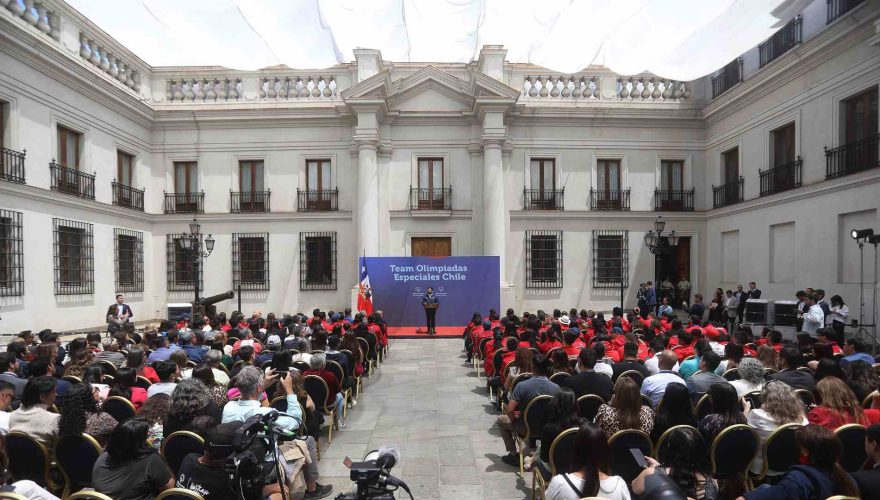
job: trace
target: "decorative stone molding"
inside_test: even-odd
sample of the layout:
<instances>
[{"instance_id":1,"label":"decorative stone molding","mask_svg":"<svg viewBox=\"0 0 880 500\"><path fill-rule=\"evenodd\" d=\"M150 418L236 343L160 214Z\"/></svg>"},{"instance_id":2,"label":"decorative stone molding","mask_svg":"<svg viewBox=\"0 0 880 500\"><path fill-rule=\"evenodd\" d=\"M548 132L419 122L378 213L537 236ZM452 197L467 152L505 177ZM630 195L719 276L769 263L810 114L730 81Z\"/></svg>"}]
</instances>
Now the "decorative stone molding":
<instances>
[{"instance_id":1,"label":"decorative stone molding","mask_svg":"<svg viewBox=\"0 0 880 500\"><path fill-rule=\"evenodd\" d=\"M14 16L21 18L35 29L47 35L57 42L60 41L60 19L57 13L49 9L45 3L32 0L25 0L23 4L16 0L0 0L0 9L9 11Z\"/></svg>"},{"instance_id":2,"label":"decorative stone molding","mask_svg":"<svg viewBox=\"0 0 880 500\"><path fill-rule=\"evenodd\" d=\"M132 65L127 63L90 37L84 32L80 31L79 36L80 44L79 55L85 61L90 63L100 70L119 82L121 84L137 92L141 92L141 73L135 69Z\"/></svg>"}]
</instances>

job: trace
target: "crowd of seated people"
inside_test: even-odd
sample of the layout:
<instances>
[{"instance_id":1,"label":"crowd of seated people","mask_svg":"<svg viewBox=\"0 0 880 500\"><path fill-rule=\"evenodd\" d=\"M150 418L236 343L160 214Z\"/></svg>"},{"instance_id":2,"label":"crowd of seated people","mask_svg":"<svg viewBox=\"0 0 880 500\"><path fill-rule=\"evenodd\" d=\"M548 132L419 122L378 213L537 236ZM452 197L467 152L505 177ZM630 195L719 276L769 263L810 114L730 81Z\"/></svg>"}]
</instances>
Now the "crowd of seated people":
<instances>
[{"instance_id":1,"label":"crowd of seated people","mask_svg":"<svg viewBox=\"0 0 880 500\"><path fill-rule=\"evenodd\" d=\"M319 437L325 427L344 428L347 411L355 406L361 377L375 370L388 345L387 329L380 314L315 311L311 317L300 314L279 320L271 313L264 319L258 312L248 318L235 311L228 318L222 313L210 321L186 316L177 321L162 321L157 328L136 333L129 323L105 339L98 331L63 343L58 333L43 330L38 336L24 331L0 353L0 454L3 490L51 500L70 493L86 485L116 500L153 498L169 488L185 488L212 500L237 498L224 467L236 431L250 418L286 407L275 423L281 431L298 438L284 444L284 493L287 498L297 484L305 484L304 499L323 498L331 494L333 486L319 483ZM27 439L42 445L53 463L59 443L89 435L101 449L89 477L67 478L53 466L44 481L20 480L9 473L23 457L7 453L6 440ZM196 434L204 440L204 453L191 453L173 467L163 454L163 446L173 434L183 431ZM274 482L255 494L261 498L281 498L282 489ZM308 380L323 382L326 392L318 390L322 399L315 401L306 386ZM325 421L324 416L333 414L335 421Z\"/></svg>"},{"instance_id":2,"label":"crowd of seated people","mask_svg":"<svg viewBox=\"0 0 880 500\"><path fill-rule=\"evenodd\" d=\"M502 316L492 309L486 318L475 312L463 335L466 355L486 387L490 404L500 411L496 423L505 451L499 461L523 471L532 470L543 498L554 500L593 497L628 499L652 493L661 484L672 485L686 496L697 499L734 498L825 498L836 494L880 498L880 462L873 468L880 453L880 369L866 342L854 336L839 347L830 328L787 339L778 331L735 323L736 331L729 333L723 324L696 316L682 319L674 312L625 315L616 307L609 316L589 311L517 313L511 309ZM735 476L714 477L710 452L735 431L746 432L743 446L752 451ZM650 451L641 474L633 475L612 451L615 437L639 434ZM763 461L765 446L776 432L792 430L794 443L786 451L792 462L780 470L771 470ZM551 472L551 449L564 438L569 440L570 456L556 457L555 477ZM844 453L869 458L845 470L839 462ZM841 438L843 432L857 432L864 442ZM529 404L543 399L543 406Z\"/></svg>"}]
</instances>

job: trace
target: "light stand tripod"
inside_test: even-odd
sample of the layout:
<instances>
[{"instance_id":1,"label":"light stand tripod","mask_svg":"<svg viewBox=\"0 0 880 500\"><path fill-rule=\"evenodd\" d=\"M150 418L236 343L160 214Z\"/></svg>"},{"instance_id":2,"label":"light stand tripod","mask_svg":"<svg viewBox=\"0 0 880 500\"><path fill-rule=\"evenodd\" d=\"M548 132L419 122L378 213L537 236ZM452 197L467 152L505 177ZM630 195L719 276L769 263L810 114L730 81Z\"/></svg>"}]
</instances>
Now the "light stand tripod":
<instances>
[{"instance_id":1,"label":"light stand tripod","mask_svg":"<svg viewBox=\"0 0 880 500\"><path fill-rule=\"evenodd\" d=\"M857 327L858 329L854 336L871 343L872 354L876 355L877 350L876 339L876 299L877 277L877 243L880 242L880 237L875 236L872 229L854 230L850 233L859 246L860 258L860 269L859 274L860 278L860 296L859 321ZM874 285L872 312L872 324L869 325L864 323L865 310L864 289L864 244L866 241L873 244L875 248ZM874 330L873 335L866 327L872 327Z\"/></svg>"}]
</instances>

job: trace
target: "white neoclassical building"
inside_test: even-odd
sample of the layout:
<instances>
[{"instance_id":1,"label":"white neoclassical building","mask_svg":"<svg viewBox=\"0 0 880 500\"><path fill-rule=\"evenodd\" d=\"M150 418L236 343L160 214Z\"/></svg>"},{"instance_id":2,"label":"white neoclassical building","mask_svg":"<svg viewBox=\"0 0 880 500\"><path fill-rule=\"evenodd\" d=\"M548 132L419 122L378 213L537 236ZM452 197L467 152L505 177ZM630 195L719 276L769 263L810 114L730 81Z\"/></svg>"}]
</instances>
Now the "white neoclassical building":
<instances>
[{"instance_id":1,"label":"white neoclassical building","mask_svg":"<svg viewBox=\"0 0 880 500\"><path fill-rule=\"evenodd\" d=\"M639 281L687 277L696 293L755 280L768 298L786 299L807 286L842 295L858 318L860 254L849 233L852 228L880 227L880 169L878 165L878 85L880 81L880 3L813 1L775 36L714 73L694 81L673 81L658 74L620 75L595 65L573 75L505 60L505 48L486 44L471 64L392 62L374 50L357 50L352 63L316 70L275 67L243 72L219 67L151 67L61 0L34 2L0 2L0 274L0 333L42 328L69 329L98 326L117 292L124 293L138 320L164 317L166 304L191 300L195 278L190 256L176 242L194 217L217 242L197 274L203 296L241 287L242 308L281 313L350 306L358 277L357 256L500 255L502 305L530 310L577 306L606 310L623 300L632 307ZM678 245L656 260L642 241L659 214L678 237ZM873 247L865 252L865 277L873 277ZM870 284L865 287L868 315L872 296ZM218 307L232 311L237 301L225 301Z\"/></svg>"}]
</instances>

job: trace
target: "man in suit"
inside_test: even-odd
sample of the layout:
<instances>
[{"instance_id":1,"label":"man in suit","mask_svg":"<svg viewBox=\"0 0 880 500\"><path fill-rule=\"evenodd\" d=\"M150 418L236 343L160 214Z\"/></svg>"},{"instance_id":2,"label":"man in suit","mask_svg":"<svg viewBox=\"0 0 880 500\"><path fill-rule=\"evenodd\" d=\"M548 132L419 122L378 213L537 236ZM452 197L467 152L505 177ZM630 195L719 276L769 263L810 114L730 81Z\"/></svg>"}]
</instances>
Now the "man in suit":
<instances>
[{"instance_id":1,"label":"man in suit","mask_svg":"<svg viewBox=\"0 0 880 500\"><path fill-rule=\"evenodd\" d=\"M867 428L865 439L865 450L868 457L873 461L873 468L852 473L852 476L858 486L862 498L880 498L880 424L874 424Z\"/></svg>"},{"instance_id":2,"label":"man in suit","mask_svg":"<svg viewBox=\"0 0 880 500\"><path fill-rule=\"evenodd\" d=\"M749 289L741 294L739 298L740 300L737 313L737 317L738 323L742 323L744 317L744 313L746 306L746 302L750 299L759 299L761 296L761 292L756 286L756 282L749 282Z\"/></svg>"},{"instance_id":3,"label":"man in suit","mask_svg":"<svg viewBox=\"0 0 880 500\"><path fill-rule=\"evenodd\" d=\"M14 389L14 397L15 407L20 402L24 389L27 384L27 379L18 376L18 360L13 353L5 352L0 353L0 380L7 382L13 385Z\"/></svg>"},{"instance_id":4,"label":"man in suit","mask_svg":"<svg viewBox=\"0 0 880 500\"><path fill-rule=\"evenodd\" d=\"M437 310L436 307L425 307L433 304L435 306L439 304L439 300L434 294L433 287L428 287L422 299L422 304L425 309L428 334L436 334L436 328L435 319Z\"/></svg>"},{"instance_id":5,"label":"man in suit","mask_svg":"<svg viewBox=\"0 0 880 500\"><path fill-rule=\"evenodd\" d=\"M642 312L643 318L647 318L648 312L656 312L657 300L657 295L656 291L651 280L646 283L645 297L645 301L648 308L643 309Z\"/></svg>"},{"instance_id":6,"label":"man in suit","mask_svg":"<svg viewBox=\"0 0 880 500\"><path fill-rule=\"evenodd\" d=\"M814 379L811 373L797 370L802 361L802 355L800 349L795 345L787 345L779 351L778 362L779 372L768 376L772 380L778 380L786 383L794 389L805 389L814 393L816 386Z\"/></svg>"},{"instance_id":7,"label":"man in suit","mask_svg":"<svg viewBox=\"0 0 880 500\"><path fill-rule=\"evenodd\" d=\"M111 334L122 329L122 325L128 322L133 315L131 308L126 304L124 302L124 296L121 294L116 294L116 303L108 307L107 316L108 330Z\"/></svg>"}]
</instances>

